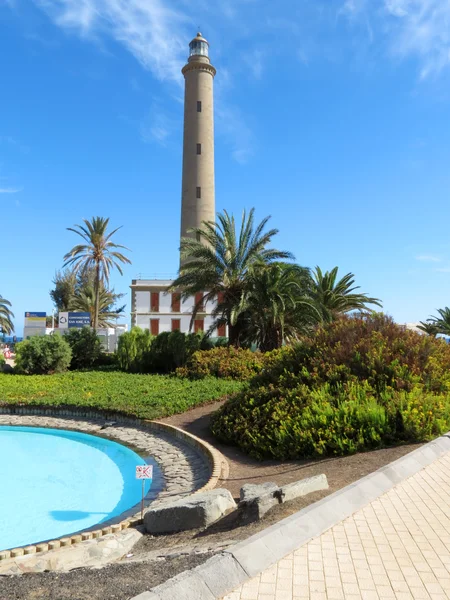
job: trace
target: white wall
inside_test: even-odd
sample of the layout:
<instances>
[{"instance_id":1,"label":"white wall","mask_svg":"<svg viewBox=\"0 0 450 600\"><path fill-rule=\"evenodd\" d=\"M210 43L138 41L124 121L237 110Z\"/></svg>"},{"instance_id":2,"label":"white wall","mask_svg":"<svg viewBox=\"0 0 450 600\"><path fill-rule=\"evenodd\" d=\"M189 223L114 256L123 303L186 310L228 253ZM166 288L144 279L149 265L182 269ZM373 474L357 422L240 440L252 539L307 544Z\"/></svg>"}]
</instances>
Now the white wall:
<instances>
[{"instance_id":1,"label":"white wall","mask_svg":"<svg viewBox=\"0 0 450 600\"><path fill-rule=\"evenodd\" d=\"M171 307L172 297L171 293L166 294L165 292L161 292L159 295L159 306L160 312L165 313L173 312L172 311Z\"/></svg>"},{"instance_id":2,"label":"white wall","mask_svg":"<svg viewBox=\"0 0 450 600\"><path fill-rule=\"evenodd\" d=\"M137 291L135 294L135 309L134 309L136 313L143 312L150 312L150 292L146 291Z\"/></svg>"}]
</instances>

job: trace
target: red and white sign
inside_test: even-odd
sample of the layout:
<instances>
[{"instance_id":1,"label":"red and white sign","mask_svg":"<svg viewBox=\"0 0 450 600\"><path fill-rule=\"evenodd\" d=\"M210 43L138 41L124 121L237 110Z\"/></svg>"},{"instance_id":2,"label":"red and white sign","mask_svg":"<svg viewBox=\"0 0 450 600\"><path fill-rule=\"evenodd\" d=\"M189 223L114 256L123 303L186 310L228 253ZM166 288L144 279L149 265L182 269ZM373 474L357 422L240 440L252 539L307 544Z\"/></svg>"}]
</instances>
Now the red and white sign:
<instances>
[{"instance_id":1,"label":"red and white sign","mask_svg":"<svg viewBox=\"0 0 450 600\"><path fill-rule=\"evenodd\" d=\"M136 466L136 479L152 479L153 477L153 466L151 465L139 465L141 466Z\"/></svg>"}]
</instances>

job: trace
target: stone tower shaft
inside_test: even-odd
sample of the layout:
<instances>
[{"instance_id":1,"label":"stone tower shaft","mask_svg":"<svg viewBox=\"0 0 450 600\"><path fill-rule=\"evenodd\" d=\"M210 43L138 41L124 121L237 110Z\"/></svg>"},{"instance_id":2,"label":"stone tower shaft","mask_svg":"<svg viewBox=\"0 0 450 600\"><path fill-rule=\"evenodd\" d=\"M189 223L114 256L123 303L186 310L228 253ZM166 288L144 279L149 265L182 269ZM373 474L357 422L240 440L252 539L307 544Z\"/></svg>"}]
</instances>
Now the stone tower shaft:
<instances>
[{"instance_id":1,"label":"stone tower shaft","mask_svg":"<svg viewBox=\"0 0 450 600\"><path fill-rule=\"evenodd\" d=\"M213 81L216 71L210 62L208 54L209 45L199 32L189 45L190 55L187 63L182 70L185 80L184 123L183 154L182 183L181 237L190 236L189 229L201 227L203 221L215 221L214 142L213 87Z\"/></svg>"}]
</instances>

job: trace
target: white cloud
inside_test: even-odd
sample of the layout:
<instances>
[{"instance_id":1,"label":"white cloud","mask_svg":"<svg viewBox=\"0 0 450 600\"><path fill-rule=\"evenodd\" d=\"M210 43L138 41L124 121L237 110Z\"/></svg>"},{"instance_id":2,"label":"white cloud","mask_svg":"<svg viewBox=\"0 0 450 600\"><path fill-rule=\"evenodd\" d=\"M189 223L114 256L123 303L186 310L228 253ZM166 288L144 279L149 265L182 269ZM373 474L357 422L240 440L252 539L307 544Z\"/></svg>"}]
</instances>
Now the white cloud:
<instances>
[{"instance_id":1,"label":"white cloud","mask_svg":"<svg viewBox=\"0 0 450 600\"><path fill-rule=\"evenodd\" d=\"M193 28L190 19L182 12L170 7L165 0L33 0L37 5L44 10L57 25L65 29L78 31L82 36L94 38L103 32L125 46L146 69L150 70L158 79L181 82L180 70L186 57L186 41L189 37L186 27Z\"/></svg>"},{"instance_id":2,"label":"white cloud","mask_svg":"<svg viewBox=\"0 0 450 600\"><path fill-rule=\"evenodd\" d=\"M418 255L417 257L416 255L416 260L424 262L441 262L441 258L437 256L433 255Z\"/></svg>"},{"instance_id":3,"label":"white cloud","mask_svg":"<svg viewBox=\"0 0 450 600\"><path fill-rule=\"evenodd\" d=\"M218 135L222 137L231 148L232 157L240 164L246 164L252 156L254 152L254 142L252 132L245 119L240 112L239 109L232 106L226 106L221 105L216 110L217 120L216 122Z\"/></svg>"},{"instance_id":4,"label":"white cloud","mask_svg":"<svg viewBox=\"0 0 450 600\"><path fill-rule=\"evenodd\" d=\"M383 0L379 2L369 2L365 0L344 0L340 12L345 14L354 22L358 22L366 27L370 17L370 27L376 27L378 32L387 46L389 55L396 58L405 59L413 57L419 61L421 79L437 75L444 69L450 66L450 0Z\"/></svg>"},{"instance_id":5,"label":"white cloud","mask_svg":"<svg viewBox=\"0 0 450 600\"><path fill-rule=\"evenodd\" d=\"M432 269L437 272L448 273L450 272L450 267L445 267L441 268L438 268Z\"/></svg>"},{"instance_id":6,"label":"white cloud","mask_svg":"<svg viewBox=\"0 0 450 600\"><path fill-rule=\"evenodd\" d=\"M250 52L246 52L245 57L245 61L252 74L255 79L261 79L263 71L263 53L260 49L255 49Z\"/></svg>"},{"instance_id":7,"label":"white cloud","mask_svg":"<svg viewBox=\"0 0 450 600\"><path fill-rule=\"evenodd\" d=\"M391 45L393 53L403 57L416 56L421 62L421 78L425 78L431 75L440 73L446 67L450 66L450 0L384 0L387 13L395 19L392 30L392 40Z\"/></svg>"},{"instance_id":8,"label":"white cloud","mask_svg":"<svg viewBox=\"0 0 450 600\"><path fill-rule=\"evenodd\" d=\"M170 118L166 112L158 107L154 106L152 110L142 122L141 122L139 127L141 138L145 143L150 143L155 141L161 145L165 146L176 128L176 123L174 119Z\"/></svg>"},{"instance_id":9,"label":"white cloud","mask_svg":"<svg viewBox=\"0 0 450 600\"><path fill-rule=\"evenodd\" d=\"M0 194L12 194L20 192L24 189L22 188L0 188Z\"/></svg>"}]
</instances>

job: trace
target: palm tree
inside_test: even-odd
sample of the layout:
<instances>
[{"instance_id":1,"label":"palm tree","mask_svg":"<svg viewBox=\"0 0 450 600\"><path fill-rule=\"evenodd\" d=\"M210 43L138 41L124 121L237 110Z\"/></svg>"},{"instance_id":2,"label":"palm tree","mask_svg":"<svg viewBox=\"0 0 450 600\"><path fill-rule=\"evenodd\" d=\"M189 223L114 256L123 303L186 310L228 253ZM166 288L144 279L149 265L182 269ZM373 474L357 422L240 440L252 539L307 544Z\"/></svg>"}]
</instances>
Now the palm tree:
<instances>
[{"instance_id":1,"label":"palm tree","mask_svg":"<svg viewBox=\"0 0 450 600\"><path fill-rule=\"evenodd\" d=\"M334 320L337 316L356 310L366 310L368 304L372 304L382 307L381 303L379 299L369 297L365 294L361 293L354 293L360 286L354 286L354 276L351 272L347 274L339 280L337 280L338 268L337 266L329 272L322 273L321 269L317 266L313 273L314 283L313 296L315 300L317 307L321 311L323 321L330 322Z\"/></svg>"},{"instance_id":2,"label":"palm tree","mask_svg":"<svg viewBox=\"0 0 450 600\"><path fill-rule=\"evenodd\" d=\"M310 295L312 284L312 280L309 269L301 266L284 263L275 263L261 268L255 268L251 274L248 288L243 298L243 312L246 317L247 326L245 333L250 343L256 343L261 351L266 352L282 346L283 342L291 342L297 340L301 335L306 333L321 320L321 316Z\"/></svg>"},{"instance_id":3,"label":"palm tree","mask_svg":"<svg viewBox=\"0 0 450 600\"><path fill-rule=\"evenodd\" d=\"M435 337L439 333L441 333L438 325L435 323L430 319L428 319L427 322L420 322L420 323L417 327L417 328L425 333L430 336Z\"/></svg>"},{"instance_id":4,"label":"palm tree","mask_svg":"<svg viewBox=\"0 0 450 600\"><path fill-rule=\"evenodd\" d=\"M101 282L108 284L111 269L116 267L122 276L123 272L119 263L126 264L131 264L129 258L120 253L118 249L129 250L125 246L116 244L111 241L112 236L121 228L117 228L107 234L109 218L94 217L90 220L83 219L84 225L76 225L68 230L77 234L87 243L74 246L71 251L64 256L64 267L72 266L75 273L88 271L91 267L95 269L95 278L94 285L95 297L93 327L97 329L99 320L100 290Z\"/></svg>"},{"instance_id":5,"label":"palm tree","mask_svg":"<svg viewBox=\"0 0 450 600\"><path fill-rule=\"evenodd\" d=\"M0 295L0 327L5 335L9 335L14 332L14 326L12 322L12 318L14 318L14 314L12 312L9 307L11 307L11 303Z\"/></svg>"},{"instance_id":6,"label":"palm tree","mask_svg":"<svg viewBox=\"0 0 450 600\"><path fill-rule=\"evenodd\" d=\"M450 308L446 307L443 309L437 309L438 314L439 312L439 317L435 317L433 316L427 319L429 325L436 327L436 333L434 334L440 333L446 335L450 335ZM419 326L420 329L424 330L423 328Z\"/></svg>"},{"instance_id":7,"label":"palm tree","mask_svg":"<svg viewBox=\"0 0 450 600\"><path fill-rule=\"evenodd\" d=\"M115 319L124 311L125 305L114 310L112 308L118 296L113 292L106 290L101 281L100 288L98 310L98 327L113 327ZM72 304L73 311L88 312L91 314L91 327L93 325L95 314L95 304L96 296L95 289L92 285L87 284L73 297Z\"/></svg>"},{"instance_id":8,"label":"palm tree","mask_svg":"<svg viewBox=\"0 0 450 600\"><path fill-rule=\"evenodd\" d=\"M242 317L242 301L252 270L257 266L270 264L275 261L292 258L291 253L268 248L273 237L279 232L275 229L264 231L270 217L264 218L258 225L254 225L254 208L249 213L243 212L239 231L237 231L234 217L225 211L217 216L217 222L203 222L203 227L190 230L193 236L181 239L181 256L182 264L179 275L172 285L170 290L180 290L185 299L200 292L204 293L203 300L195 304L192 318L193 322L203 302L217 300L217 304L213 312L214 327L223 323L229 326L229 343L237 348L240 344L243 326Z\"/></svg>"}]
</instances>

